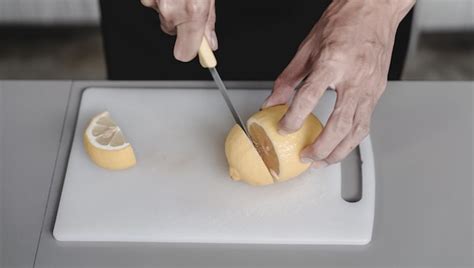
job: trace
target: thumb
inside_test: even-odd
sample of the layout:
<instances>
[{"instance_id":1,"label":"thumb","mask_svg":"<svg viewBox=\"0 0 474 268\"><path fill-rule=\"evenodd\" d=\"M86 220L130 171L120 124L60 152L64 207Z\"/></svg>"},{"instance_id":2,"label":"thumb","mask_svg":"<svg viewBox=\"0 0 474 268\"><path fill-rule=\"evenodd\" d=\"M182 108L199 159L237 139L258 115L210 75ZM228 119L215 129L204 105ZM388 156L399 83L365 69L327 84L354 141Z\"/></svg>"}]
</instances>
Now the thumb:
<instances>
[{"instance_id":1,"label":"thumb","mask_svg":"<svg viewBox=\"0 0 474 268\"><path fill-rule=\"evenodd\" d=\"M190 21L181 24L177 26L177 37L176 42L174 48L174 55L177 60L184 62L188 62L195 58L197 54L204 35L205 21Z\"/></svg>"}]
</instances>

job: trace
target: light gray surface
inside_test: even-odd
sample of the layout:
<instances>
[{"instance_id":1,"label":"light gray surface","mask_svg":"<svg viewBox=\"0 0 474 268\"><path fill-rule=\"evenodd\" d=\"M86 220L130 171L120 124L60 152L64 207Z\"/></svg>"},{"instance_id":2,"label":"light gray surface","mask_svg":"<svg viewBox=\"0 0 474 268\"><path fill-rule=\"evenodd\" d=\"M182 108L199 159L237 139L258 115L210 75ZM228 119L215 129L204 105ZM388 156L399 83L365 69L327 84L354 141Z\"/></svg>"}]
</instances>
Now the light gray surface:
<instances>
[{"instance_id":1,"label":"light gray surface","mask_svg":"<svg viewBox=\"0 0 474 268\"><path fill-rule=\"evenodd\" d=\"M94 86L121 85L125 87L165 86L171 83L111 82L86 82L74 82L65 123L63 137L53 178L53 182L36 261L36 267L245 267L265 266L270 267L429 267L472 267L472 147L472 111L473 95L472 82L454 82L450 83L430 82L390 83L387 91L378 106L373 119L372 136L375 155L377 181L376 210L373 241L367 246L288 246L169 244L121 243L63 243L55 241L51 234L79 103L81 87ZM46 186L38 184L36 188L6 186L16 192L18 202L24 204L30 202L35 195L38 201L45 196L41 192ZM35 214L35 208L18 205L5 208L10 211L18 210L14 223L21 225L25 219L18 216ZM24 173L32 174L36 171L31 167L24 171L16 169L15 177L22 178ZM29 256L30 252L27 247L16 246L17 255ZM42 83L21 85L24 89L33 92ZM39 161L36 147L31 157L28 162ZM63 103L64 97L52 97L50 103ZM51 124L53 116L44 114L42 121ZM51 169L54 163L45 163L38 169ZM24 232L28 233L37 227L22 226ZM189 83L183 85L202 86L207 83ZM11 136L12 129L6 133L17 140L23 136ZM46 143L43 136L35 138ZM54 157L44 155L45 161ZM229 87L236 87L236 84L228 83ZM25 104L36 101L30 98Z\"/></svg>"},{"instance_id":2,"label":"light gray surface","mask_svg":"<svg viewBox=\"0 0 474 268\"><path fill-rule=\"evenodd\" d=\"M39 25L86 25L98 25L100 16L98 4L98 0L84 0L80 1L70 0L0 0L0 23L30 25L28 24Z\"/></svg>"},{"instance_id":3,"label":"light gray surface","mask_svg":"<svg viewBox=\"0 0 474 268\"><path fill-rule=\"evenodd\" d=\"M3 119L5 111L4 107L5 107L4 101L3 98L3 90L2 86L3 82L1 80L0 83L0 267L3 267L3 225L4 227L3 220L3 201L2 203L3 197L3 159L4 150L3 147L3 127L4 129L3 123Z\"/></svg>"},{"instance_id":4,"label":"light gray surface","mask_svg":"<svg viewBox=\"0 0 474 268\"><path fill-rule=\"evenodd\" d=\"M400 83L392 84L379 102L373 119L372 136L376 158L377 186L377 196L380 197L376 203L376 213L375 236L383 240L383 253L390 252L383 260L396 262L400 265L454 267L472 264L472 184L473 176L471 167L473 163L471 147L472 141L472 98L473 90L472 83L431 83L415 82L406 84ZM395 244L399 244L398 251L391 247Z\"/></svg>"},{"instance_id":5,"label":"light gray surface","mask_svg":"<svg viewBox=\"0 0 474 268\"><path fill-rule=\"evenodd\" d=\"M3 120L2 124L3 140L2 154L0 156L3 191L1 197L3 205L2 214L3 246L2 267L32 267L34 260L48 194L59 144L66 106L71 82L25 82L3 81L3 89L1 103Z\"/></svg>"}]
</instances>

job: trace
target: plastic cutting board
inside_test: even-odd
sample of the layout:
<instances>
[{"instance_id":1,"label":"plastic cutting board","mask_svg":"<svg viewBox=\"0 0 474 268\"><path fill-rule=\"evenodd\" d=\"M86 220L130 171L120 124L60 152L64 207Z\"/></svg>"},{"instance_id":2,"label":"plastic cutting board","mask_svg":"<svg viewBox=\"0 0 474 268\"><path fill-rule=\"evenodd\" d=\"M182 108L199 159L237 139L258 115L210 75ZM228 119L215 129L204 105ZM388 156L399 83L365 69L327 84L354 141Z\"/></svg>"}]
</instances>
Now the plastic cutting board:
<instances>
[{"instance_id":1,"label":"plastic cutting board","mask_svg":"<svg viewBox=\"0 0 474 268\"><path fill-rule=\"evenodd\" d=\"M230 180L224 153L224 143L227 132L233 124L231 115L217 89L190 89L88 88L83 95L54 230L55 239L63 241L125 241L148 242L242 243L257 244L367 244L371 241L374 215L375 187L373 156L370 138L366 138L360 147L362 162L362 199L354 204L341 199L341 165L335 165L319 170L310 170L298 178L286 182L264 187L255 187ZM105 110L109 111L133 146L137 157L137 164L134 168L123 171L108 171L95 166L84 151L82 135L90 119L95 115ZM230 92L233 101L245 120L257 110L270 90L236 90ZM335 100L335 92L327 92L314 112L325 123Z\"/></svg>"}]
</instances>

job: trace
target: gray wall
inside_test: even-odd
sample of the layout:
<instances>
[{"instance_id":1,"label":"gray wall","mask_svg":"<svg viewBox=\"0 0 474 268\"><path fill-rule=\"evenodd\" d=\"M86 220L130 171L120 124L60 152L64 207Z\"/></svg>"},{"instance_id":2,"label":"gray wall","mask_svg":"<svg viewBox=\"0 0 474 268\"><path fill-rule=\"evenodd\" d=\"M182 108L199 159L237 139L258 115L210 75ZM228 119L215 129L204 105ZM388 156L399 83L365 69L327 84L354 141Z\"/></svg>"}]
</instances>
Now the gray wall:
<instances>
[{"instance_id":1,"label":"gray wall","mask_svg":"<svg viewBox=\"0 0 474 268\"><path fill-rule=\"evenodd\" d=\"M100 14L97 2L99 0L0 0L0 23L43 24L87 24L98 25ZM473 17L474 9L474 0L417 0L417 14L418 26L421 31L445 31L469 29L474 31L474 21Z\"/></svg>"},{"instance_id":2,"label":"gray wall","mask_svg":"<svg viewBox=\"0 0 474 268\"><path fill-rule=\"evenodd\" d=\"M43 24L47 25L54 24L65 24L98 25L100 14L99 16L98 0L0 0L0 23L27 24Z\"/></svg>"},{"instance_id":3,"label":"gray wall","mask_svg":"<svg viewBox=\"0 0 474 268\"><path fill-rule=\"evenodd\" d=\"M419 23L418 27L423 31L441 31L464 30L474 30L474 0L417 0L417 19Z\"/></svg>"}]
</instances>

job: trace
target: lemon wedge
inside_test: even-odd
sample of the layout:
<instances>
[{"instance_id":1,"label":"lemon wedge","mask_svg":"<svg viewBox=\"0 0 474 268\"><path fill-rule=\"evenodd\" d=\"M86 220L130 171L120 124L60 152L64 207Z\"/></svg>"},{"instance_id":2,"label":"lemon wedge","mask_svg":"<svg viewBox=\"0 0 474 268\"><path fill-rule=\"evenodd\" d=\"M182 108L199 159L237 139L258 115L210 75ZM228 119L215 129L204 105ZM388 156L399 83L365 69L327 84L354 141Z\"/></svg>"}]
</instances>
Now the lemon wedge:
<instances>
[{"instance_id":1,"label":"lemon wedge","mask_svg":"<svg viewBox=\"0 0 474 268\"><path fill-rule=\"evenodd\" d=\"M109 112L104 112L94 117L86 129L83 136L85 149L93 162L103 168L113 170L118 170L130 168L136 164L136 158L132 146L126 140L121 130L110 116Z\"/></svg>"}]
</instances>

